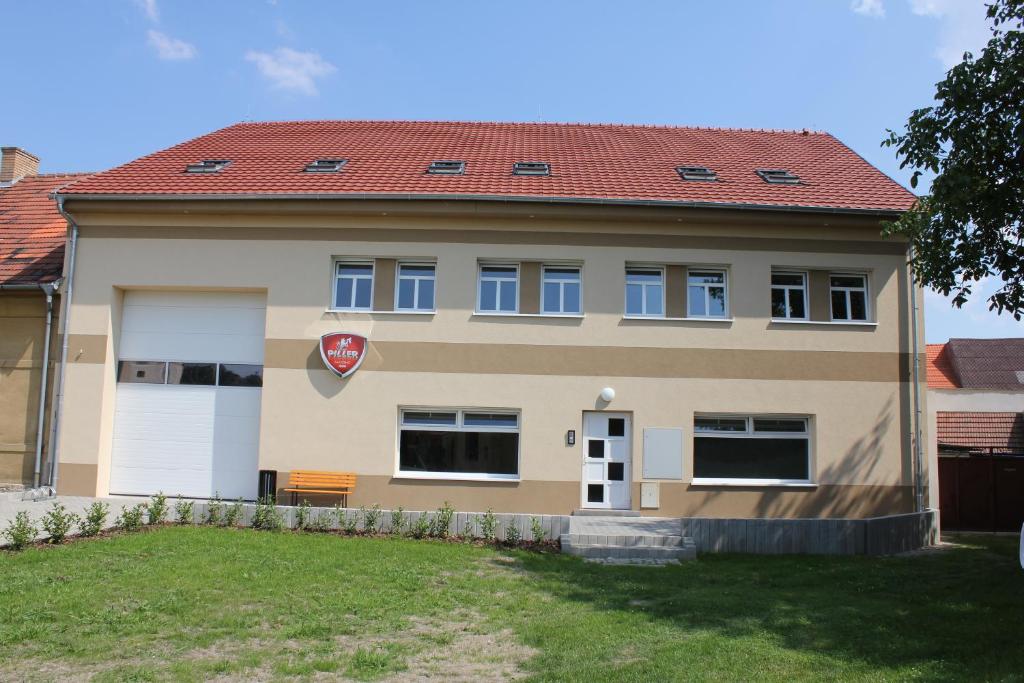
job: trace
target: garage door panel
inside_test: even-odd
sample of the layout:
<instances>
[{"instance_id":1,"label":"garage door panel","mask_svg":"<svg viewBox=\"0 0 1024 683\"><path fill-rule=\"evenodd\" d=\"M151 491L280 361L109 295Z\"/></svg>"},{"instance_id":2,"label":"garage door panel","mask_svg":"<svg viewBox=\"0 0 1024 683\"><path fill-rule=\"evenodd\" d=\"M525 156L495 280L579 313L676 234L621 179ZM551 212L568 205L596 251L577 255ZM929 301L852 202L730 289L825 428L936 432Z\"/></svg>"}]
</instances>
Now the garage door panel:
<instances>
[{"instance_id":1,"label":"garage door panel","mask_svg":"<svg viewBox=\"0 0 1024 683\"><path fill-rule=\"evenodd\" d=\"M155 332L139 332L124 336L120 349L120 357L124 359L143 360L169 360L191 362L208 362L263 363L264 343L263 337L256 338L250 335L206 334L188 334L180 333L171 335Z\"/></svg>"},{"instance_id":2,"label":"garage door panel","mask_svg":"<svg viewBox=\"0 0 1024 683\"><path fill-rule=\"evenodd\" d=\"M205 307L265 309L265 295L261 293L198 291L146 290L132 290L126 292L124 306L133 305L148 307L155 307L159 306L203 308Z\"/></svg>"},{"instance_id":3,"label":"garage door panel","mask_svg":"<svg viewBox=\"0 0 1024 683\"><path fill-rule=\"evenodd\" d=\"M181 332L192 333L212 333L246 335L258 334L262 335L265 315L262 309L199 307L149 307L130 305L125 308L125 321L123 332L130 333L153 332L167 334L173 334Z\"/></svg>"},{"instance_id":4,"label":"garage door panel","mask_svg":"<svg viewBox=\"0 0 1024 683\"><path fill-rule=\"evenodd\" d=\"M179 496L201 498L208 498L213 494L209 470L191 470L167 467L168 468L152 468L145 470L124 470L112 475L111 488L117 487L117 491L124 495L151 495L156 492L153 488L153 481L166 482L158 490L171 497Z\"/></svg>"}]
</instances>

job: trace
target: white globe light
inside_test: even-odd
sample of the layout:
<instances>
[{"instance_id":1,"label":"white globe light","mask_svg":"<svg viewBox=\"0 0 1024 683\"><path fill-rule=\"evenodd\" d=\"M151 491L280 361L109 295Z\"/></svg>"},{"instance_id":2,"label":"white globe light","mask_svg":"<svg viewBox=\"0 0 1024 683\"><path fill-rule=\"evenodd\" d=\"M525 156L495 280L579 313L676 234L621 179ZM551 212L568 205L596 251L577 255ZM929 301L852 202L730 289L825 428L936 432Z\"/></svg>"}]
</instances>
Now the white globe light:
<instances>
[{"instance_id":1,"label":"white globe light","mask_svg":"<svg viewBox=\"0 0 1024 683\"><path fill-rule=\"evenodd\" d=\"M606 402L611 402L615 397L616 393L614 389L610 387L606 387L601 390L600 394L600 398Z\"/></svg>"}]
</instances>

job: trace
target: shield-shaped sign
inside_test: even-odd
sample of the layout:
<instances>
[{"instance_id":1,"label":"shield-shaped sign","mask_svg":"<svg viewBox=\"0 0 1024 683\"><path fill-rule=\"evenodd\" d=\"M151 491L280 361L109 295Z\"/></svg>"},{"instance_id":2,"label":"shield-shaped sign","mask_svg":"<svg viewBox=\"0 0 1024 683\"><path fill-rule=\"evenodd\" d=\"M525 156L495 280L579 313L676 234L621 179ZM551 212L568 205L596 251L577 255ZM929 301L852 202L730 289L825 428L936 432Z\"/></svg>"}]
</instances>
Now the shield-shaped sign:
<instances>
[{"instance_id":1,"label":"shield-shaped sign","mask_svg":"<svg viewBox=\"0 0 1024 683\"><path fill-rule=\"evenodd\" d=\"M342 332L323 334L320 340L320 354L325 365L341 378L345 378L355 372L361 364L365 356L367 348L367 339L360 335Z\"/></svg>"}]
</instances>

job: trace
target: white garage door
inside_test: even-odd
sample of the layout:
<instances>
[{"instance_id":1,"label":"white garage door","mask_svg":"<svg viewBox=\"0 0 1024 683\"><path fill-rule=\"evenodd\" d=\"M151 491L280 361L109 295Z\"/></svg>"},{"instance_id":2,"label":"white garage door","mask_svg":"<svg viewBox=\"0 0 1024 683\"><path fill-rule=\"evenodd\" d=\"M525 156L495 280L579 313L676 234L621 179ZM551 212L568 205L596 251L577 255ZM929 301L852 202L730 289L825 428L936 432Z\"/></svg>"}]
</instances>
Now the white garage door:
<instances>
[{"instance_id":1,"label":"white garage door","mask_svg":"<svg viewBox=\"0 0 1024 683\"><path fill-rule=\"evenodd\" d=\"M119 350L118 379L110 485L112 494L147 495L160 491L170 496L209 497L217 493L226 499L256 498L258 470L257 460L265 321L265 296L255 294L133 291L125 293Z\"/></svg>"}]
</instances>

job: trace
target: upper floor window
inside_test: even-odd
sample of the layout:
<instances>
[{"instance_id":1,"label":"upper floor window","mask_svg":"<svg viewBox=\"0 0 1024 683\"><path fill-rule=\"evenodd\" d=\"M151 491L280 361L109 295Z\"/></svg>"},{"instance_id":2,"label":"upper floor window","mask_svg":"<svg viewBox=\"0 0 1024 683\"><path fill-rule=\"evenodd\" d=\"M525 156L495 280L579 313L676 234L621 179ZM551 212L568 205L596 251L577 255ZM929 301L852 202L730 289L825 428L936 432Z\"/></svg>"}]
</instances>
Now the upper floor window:
<instances>
[{"instance_id":1,"label":"upper floor window","mask_svg":"<svg viewBox=\"0 0 1024 683\"><path fill-rule=\"evenodd\" d=\"M396 300L396 311L433 311L435 306L436 265L430 264L403 264L398 265Z\"/></svg>"},{"instance_id":2,"label":"upper floor window","mask_svg":"<svg viewBox=\"0 0 1024 683\"><path fill-rule=\"evenodd\" d=\"M771 279L771 292L772 318L781 319L807 319L806 282L806 274L798 272L772 272Z\"/></svg>"},{"instance_id":3,"label":"upper floor window","mask_svg":"<svg viewBox=\"0 0 1024 683\"><path fill-rule=\"evenodd\" d=\"M721 270L689 270L687 278L687 316L692 317L726 317L727 311L726 286L726 272Z\"/></svg>"},{"instance_id":4,"label":"upper floor window","mask_svg":"<svg viewBox=\"0 0 1024 683\"><path fill-rule=\"evenodd\" d=\"M516 313L518 309L518 267L514 265L481 265L479 273L478 302L478 311L488 313Z\"/></svg>"},{"instance_id":5,"label":"upper floor window","mask_svg":"<svg viewBox=\"0 0 1024 683\"><path fill-rule=\"evenodd\" d=\"M336 265L336 276L333 307L342 310L363 310L368 311L372 309L373 262L361 262L339 261Z\"/></svg>"},{"instance_id":6,"label":"upper floor window","mask_svg":"<svg viewBox=\"0 0 1024 683\"><path fill-rule=\"evenodd\" d=\"M866 276L853 274L831 274L830 279L831 309L831 317L833 321L866 321L868 317L867 290L867 281Z\"/></svg>"},{"instance_id":7,"label":"upper floor window","mask_svg":"<svg viewBox=\"0 0 1024 683\"><path fill-rule=\"evenodd\" d=\"M632 267L626 269L625 303L626 315L633 316L659 317L664 316L664 271L660 268L648 268Z\"/></svg>"},{"instance_id":8,"label":"upper floor window","mask_svg":"<svg viewBox=\"0 0 1024 683\"><path fill-rule=\"evenodd\" d=\"M542 312L546 314L581 314L581 272L579 267L559 266L544 266L543 271Z\"/></svg>"}]
</instances>

